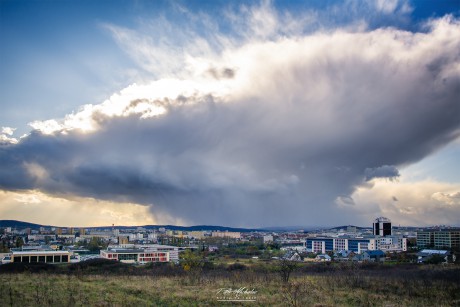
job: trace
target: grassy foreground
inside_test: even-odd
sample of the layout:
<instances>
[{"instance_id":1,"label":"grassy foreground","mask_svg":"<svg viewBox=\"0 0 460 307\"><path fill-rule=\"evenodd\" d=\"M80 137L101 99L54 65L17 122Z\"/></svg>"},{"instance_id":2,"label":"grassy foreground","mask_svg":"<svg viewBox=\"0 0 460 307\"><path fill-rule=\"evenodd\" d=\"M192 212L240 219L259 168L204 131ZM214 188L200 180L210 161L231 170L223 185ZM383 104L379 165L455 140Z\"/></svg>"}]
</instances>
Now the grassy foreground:
<instances>
[{"instance_id":1,"label":"grassy foreground","mask_svg":"<svg viewBox=\"0 0 460 307\"><path fill-rule=\"evenodd\" d=\"M0 306L221 306L240 305L263 306L460 306L460 268L456 266L418 266L358 265L340 264L336 265L306 264L297 268L288 282L282 282L276 268L271 264L250 267L218 267L186 272L179 268L170 266L139 268L128 267L119 264L111 266L71 268L67 267L40 269L22 268L23 273L16 270L0 269ZM255 294L235 294L236 290L244 287L248 290L256 290ZM248 299L252 302L223 302L218 299Z\"/></svg>"}]
</instances>

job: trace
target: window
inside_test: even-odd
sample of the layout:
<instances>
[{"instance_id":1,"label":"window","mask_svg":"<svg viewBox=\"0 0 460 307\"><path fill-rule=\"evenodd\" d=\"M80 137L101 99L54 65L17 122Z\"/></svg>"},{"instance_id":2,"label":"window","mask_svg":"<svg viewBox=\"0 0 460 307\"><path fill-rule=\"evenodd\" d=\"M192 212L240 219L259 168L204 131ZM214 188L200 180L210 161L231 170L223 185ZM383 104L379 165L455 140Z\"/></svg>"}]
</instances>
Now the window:
<instances>
[{"instance_id":1,"label":"window","mask_svg":"<svg viewBox=\"0 0 460 307\"><path fill-rule=\"evenodd\" d=\"M137 254L119 254L118 256L118 260L132 260L136 261L137 259Z\"/></svg>"}]
</instances>

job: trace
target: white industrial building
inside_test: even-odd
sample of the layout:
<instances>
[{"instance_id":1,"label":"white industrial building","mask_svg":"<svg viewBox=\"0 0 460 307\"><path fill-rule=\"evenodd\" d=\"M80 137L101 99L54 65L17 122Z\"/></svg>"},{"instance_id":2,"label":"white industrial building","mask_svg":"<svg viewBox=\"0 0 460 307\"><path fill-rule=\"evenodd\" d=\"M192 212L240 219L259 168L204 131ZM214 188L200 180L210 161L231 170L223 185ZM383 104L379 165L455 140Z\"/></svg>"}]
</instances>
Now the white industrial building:
<instances>
[{"instance_id":1,"label":"white industrial building","mask_svg":"<svg viewBox=\"0 0 460 307\"><path fill-rule=\"evenodd\" d=\"M151 262L175 262L179 261L179 247L173 246L154 244L148 245L126 244L115 246L110 246L105 250L100 250L100 256L105 259L116 260L127 263L139 263L141 264Z\"/></svg>"}]
</instances>

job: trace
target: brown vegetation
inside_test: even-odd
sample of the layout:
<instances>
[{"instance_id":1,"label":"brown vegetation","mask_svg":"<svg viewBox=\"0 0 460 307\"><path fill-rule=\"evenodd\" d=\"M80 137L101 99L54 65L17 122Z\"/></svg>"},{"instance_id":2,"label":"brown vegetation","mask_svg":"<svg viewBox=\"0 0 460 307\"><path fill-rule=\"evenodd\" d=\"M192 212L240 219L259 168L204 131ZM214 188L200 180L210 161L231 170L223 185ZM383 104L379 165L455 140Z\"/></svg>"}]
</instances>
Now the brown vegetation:
<instances>
[{"instance_id":1,"label":"brown vegetation","mask_svg":"<svg viewBox=\"0 0 460 307\"><path fill-rule=\"evenodd\" d=\"M253 289L258 292L253 296L256 301L245 304L257 306L445 306L455 306L460 304L460 267L455 265L449 266L361 264L344 263L330 264L299 264L291 271L289 281L283 280L278 262L264 262L248 265L237 263L230 265L221 265L203 264L186 271L183 266L170 264L161 264L136 267L115 262L98 260L69 265L30 265L10 264L0 266L0 306L7 306L164 306L210 306L235 304L235 302L219 302L218 289ZM226 298L235 298L231 295Z\"/></svg>"}]
</instances>

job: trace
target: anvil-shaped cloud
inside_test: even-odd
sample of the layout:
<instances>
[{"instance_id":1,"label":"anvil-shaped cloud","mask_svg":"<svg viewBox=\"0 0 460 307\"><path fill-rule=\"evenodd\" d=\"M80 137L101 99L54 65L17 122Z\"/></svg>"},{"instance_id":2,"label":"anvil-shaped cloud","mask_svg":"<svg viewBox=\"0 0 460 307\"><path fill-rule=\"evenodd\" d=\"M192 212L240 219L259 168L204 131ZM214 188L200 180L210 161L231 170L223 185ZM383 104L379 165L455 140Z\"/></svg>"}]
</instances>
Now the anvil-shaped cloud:
<instances>
[{"instance_id":1,"label":"anvil-shaped cloud","mask_svg":"<svg viewBox=\"0 0 460 307\"><path fill-rule=\"evenodd\" d=\"M357 212L346 209L354 202L350 197L358 187L367 185L375 178L394 178L399 176L398 168L416 162L457 138L460 132L460 22L452 18L446 17L430 22L425 32L415 33L389 28L366 31L332 31L255 40L225 49L209 58L204 56L186 59L185 73L143 84L133 84L99 105L88 105L63 119L32 123L33 132L16 143L5 141L0 148L0 188L7 190L39 190L52 195L74 195L112 201L149 205L153 215L177 217L189 224L211 223L240 226L330 224L351 220L366 223L350 216ZM119 36L122 30L111 27ZM347 200L343 206L337 199Z\"/></svg>"}]
</instances>

